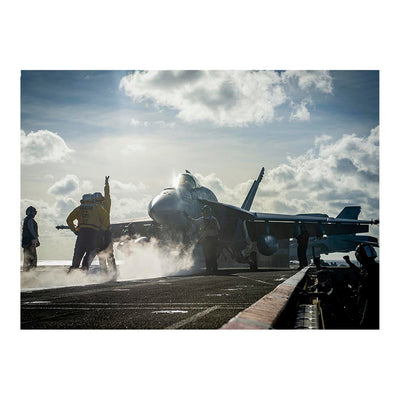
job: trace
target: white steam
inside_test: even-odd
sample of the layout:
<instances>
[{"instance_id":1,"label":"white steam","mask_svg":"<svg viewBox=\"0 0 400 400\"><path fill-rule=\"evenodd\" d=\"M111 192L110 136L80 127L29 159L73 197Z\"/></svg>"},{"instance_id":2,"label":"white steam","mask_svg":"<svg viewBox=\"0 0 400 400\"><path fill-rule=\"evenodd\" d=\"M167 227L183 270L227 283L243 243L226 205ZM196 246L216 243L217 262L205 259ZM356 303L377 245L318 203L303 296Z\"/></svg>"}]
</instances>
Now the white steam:
<instances>
[{"instance_id":1,"label":"white steam","mask_svg":"<svg viewBox=\"0 0 400 400\"><path fill-rule=\"evenodd\" d=\"M21 289L25 291L32 289L42 289L74 286L94 284L102 283L110 280L107 276L95 273L91 273L87 274L80 270L75 270L70 273L67 273L68 266L64 265L59 266L48 266L38 267L29 271L21 273Z\"/></svg>"},{"instance_id":2,"label":"white steam","mask_svg":"<svg viewBox=\"0 0 400 400\"><path fill-rule=\"evenodd\" d=\"M138 243L133 240L124 243L124 252L120 252L123 260L119 267L119 276L118 280L122 280L143 279L161 277L172 275L189 273L198 267L193 256L194 245L186 248L182 245L175 245L161 246L157 239L152 239L148 242L144 242Z\"/></svg>"},{"instance_id":3,"label":"white steam","mask_svg":"<svg viewBox=\"0 0 400 400\"><path fill-rule=\"evenodd\" d=\"M176 245L160 246L157 240L153 239L145 243L137 243L133 240L124 243L124 251L115 251L118 272L117 281L145 279L175 275L189 274L200 268L203 264L201 256L201 251L193 246L185 247L182 245ZM21 272L21 289L25 291L32 289L41 289L96 284L104 283L111 280L113 271L111 266L108 266L108 274L101 274L99 268L97 258L94 259L88 274L80 270L72 270L69 274L67 272L69 265L40 266L27 272Z\"/></svg>"}]
</instances>

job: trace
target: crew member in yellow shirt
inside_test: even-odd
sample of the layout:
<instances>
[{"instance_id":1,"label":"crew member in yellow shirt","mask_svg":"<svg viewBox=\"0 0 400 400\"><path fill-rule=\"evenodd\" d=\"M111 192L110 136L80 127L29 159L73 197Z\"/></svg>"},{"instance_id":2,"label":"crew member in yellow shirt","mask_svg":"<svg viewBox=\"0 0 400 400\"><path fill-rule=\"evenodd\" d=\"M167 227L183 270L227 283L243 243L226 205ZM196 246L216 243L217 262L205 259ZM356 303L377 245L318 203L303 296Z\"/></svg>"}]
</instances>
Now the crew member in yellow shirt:
<instances>
[{"instance_id":1,"label":"crew member in yellow shirt","mask_svg":"<svg viewBox=\"0 0 400 400\"><path fill-rule=\"evenodd\" d=\"M93 196L90 194L85 194L82 197L80 206L76 207L69 215L66 221L69 227L77 236L72 263L72 265L67 272L79 268L79 266L82 259L82 270L88 270L101 245L102 231L107 228L108 216L104 208L94 202ZM78 222L77 226L73 223L76 219Z\"/></svg>"},{"instance_id":2,"label":"crew member in yellow shirt","mask_svg":"<svg viewBox=\"0 0 400 400\"><path fill-rule=\"evenodd\" d=\"M100 269L103 273L111 272L107 270L107 265L108 263L108 268L112 267L112 272L114 275L116 278L117 270L116 264L113 252L113 247L112 234L110 224L110 220L111 200L109 182L109 176L105 176L104 196L99 192L94 193L93 196L96 203L101 205L106 211L108 216L106 225L107 227L103 232L103 245L100 252L98 254Z\"/></svg>"}]
</instances>

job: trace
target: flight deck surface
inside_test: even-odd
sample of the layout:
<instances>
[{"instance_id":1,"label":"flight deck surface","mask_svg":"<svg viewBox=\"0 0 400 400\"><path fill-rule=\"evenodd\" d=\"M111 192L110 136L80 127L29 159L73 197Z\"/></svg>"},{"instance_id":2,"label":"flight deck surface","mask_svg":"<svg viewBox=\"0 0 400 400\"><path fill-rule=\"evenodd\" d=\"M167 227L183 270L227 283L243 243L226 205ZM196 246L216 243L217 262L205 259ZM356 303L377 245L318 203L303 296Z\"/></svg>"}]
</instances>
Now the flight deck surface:
<instances>
[{"instance_id":1,"label":"flight deck surface","mask_svg":"<svg viewBox=\"0 0 400 400\"><path fill-rule=\"evenodd\" d=\"M172 276L152 279L110 282L90 285L27 291L21 292L21 329L218 329L239 313L273 290L284 281L295 274L296 270L260 270L254 273L243 269L223 269L215 275Z\"/></svg>"}]
</instances>

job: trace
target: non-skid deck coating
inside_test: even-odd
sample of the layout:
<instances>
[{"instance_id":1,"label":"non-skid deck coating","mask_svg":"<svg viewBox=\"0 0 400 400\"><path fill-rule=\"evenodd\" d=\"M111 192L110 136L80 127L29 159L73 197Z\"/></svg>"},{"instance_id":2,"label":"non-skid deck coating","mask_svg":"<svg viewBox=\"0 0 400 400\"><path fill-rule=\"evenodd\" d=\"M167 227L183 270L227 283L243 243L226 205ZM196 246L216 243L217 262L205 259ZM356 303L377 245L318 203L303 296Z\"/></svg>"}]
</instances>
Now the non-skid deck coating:
<instances>
[{"instance_id":1,"label":"non-skid deck coating","mask_svg":"<svg viewBox=\"0 0 400 400\"><path fill-rule=\"evenodd\" d=\"M200 275L168 277L136 281L113 282L96 285L40 290L21 293L21 329L218 329L239 313L260 299L297 272L292 270L277 271L265 270L250 273L248 270L226 269L213 276Z\"/></svg>"}]
</instances>

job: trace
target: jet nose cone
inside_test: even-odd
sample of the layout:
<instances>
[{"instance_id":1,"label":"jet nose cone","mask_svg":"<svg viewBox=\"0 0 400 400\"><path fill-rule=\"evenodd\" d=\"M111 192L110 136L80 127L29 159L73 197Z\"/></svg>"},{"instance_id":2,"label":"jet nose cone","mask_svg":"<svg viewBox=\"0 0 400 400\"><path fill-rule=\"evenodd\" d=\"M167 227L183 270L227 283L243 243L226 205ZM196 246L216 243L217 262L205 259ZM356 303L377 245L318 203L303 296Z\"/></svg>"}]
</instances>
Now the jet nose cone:
<instances>
[{"instance_id":1,"label":"jet nose cone","mask_svg":"<svg viewBox=\"0 0 400 400\"><path fill-rule=\"evenodd\" d=\"M154 198L150 203L148 209L149 216L158 223L164 225L182 225L182 222L186 222L183 216L183 210L181 202L177 195L176 191L172 191L163 192Z\"/></svg>"}]
</instances>

